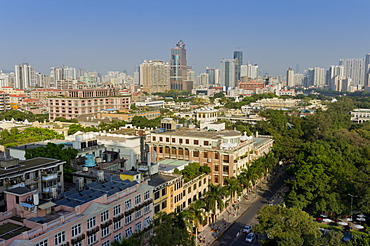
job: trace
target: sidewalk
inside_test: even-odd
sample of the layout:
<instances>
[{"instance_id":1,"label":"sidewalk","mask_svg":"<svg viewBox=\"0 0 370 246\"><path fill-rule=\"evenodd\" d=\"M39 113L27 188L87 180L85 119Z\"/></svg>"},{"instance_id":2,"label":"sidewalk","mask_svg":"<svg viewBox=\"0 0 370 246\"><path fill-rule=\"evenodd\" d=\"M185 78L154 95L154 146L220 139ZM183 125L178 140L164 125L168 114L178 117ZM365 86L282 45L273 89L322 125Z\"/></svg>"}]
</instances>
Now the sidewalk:
<instances>
[{"instance_id":1,"label":"sidewalk","mask_svg":"<svg viewBox=\"0 0 370 246\"><path fill-rule=\"evenodd\" d=\"M218 215L217 221L206 226L202 231L198 233L197 245L210 245L222 235L242 214L255 202L262 196L258 195L262 193L277 180L275 178L272 183L267 183L264 179L259 182L251 192L247 195L242 195L240 198L241 201L226 208L222 213ZM284 188L280 190L281 193L270 200L271 204L278 204L282 200L280 194L285 192L286 187L284 185Z\"/></svg>"}]
</instances>

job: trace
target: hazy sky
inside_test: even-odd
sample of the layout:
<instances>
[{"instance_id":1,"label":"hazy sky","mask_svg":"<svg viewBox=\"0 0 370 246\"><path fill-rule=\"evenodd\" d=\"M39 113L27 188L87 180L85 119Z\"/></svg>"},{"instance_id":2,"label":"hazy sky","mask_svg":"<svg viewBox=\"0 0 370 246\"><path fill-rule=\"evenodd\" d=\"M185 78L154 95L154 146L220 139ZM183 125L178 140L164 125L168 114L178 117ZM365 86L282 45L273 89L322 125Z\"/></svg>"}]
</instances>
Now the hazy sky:
<instances>
[{"instance_id":1,"label":"hazy sky","mask_svg":"<svg viewBox=\"0 0 370 246\"><path fill-rule=\"evenodd\" d=\"M1 0L0 5L1 20L0 39L0 69L14 70L14 65L26 62L36 67L37 71L48 74L50 67L70 66L104 73L109 70L126 70L132 75L135 66L140 64L145 59L158 59L169 61L171 48L181 39L186 43L188 63L198 74L205 71L205 67L219 67L220 58L231 58L237 46L244 52L244 64L249 62L258 64L261 72L267 71L272 75L285 74L288 67L295 69L298 63L301 72L309 67L319 66L327 68L330 64L337 64L340 58L363 58L370 50L370 0L364 0L228 0L72 0Z\"/></svg>"}]
</instances>

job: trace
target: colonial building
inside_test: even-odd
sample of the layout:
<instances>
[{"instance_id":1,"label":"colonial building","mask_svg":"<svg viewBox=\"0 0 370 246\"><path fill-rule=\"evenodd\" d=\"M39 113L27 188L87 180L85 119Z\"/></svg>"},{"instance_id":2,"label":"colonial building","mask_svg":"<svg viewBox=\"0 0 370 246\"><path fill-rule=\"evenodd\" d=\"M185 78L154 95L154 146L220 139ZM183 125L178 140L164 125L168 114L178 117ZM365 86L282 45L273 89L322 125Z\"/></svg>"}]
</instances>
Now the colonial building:
<instances>
[{"instance_id":1,"label":"colonial building","mask_svg":"<svg viewBox=\"0 0 370 246\"><path fill-rule=\"evenodd\" d=\"M242 136L240 132L232 130L210 131L206 131L195 129L187 129L185 128L173 131L168 131L161 133L151 133L149 144L151 152L156 151L156 161L167 159L187 160L191 162L197 162L203 165L209 166L212 170L211 177L211 182L224 185L224 178L229 178L238 175L243 168L247 168L249 162L262 156L270 151L273 141L271 137L252 137Z\"/></svg>"}]
</instances>

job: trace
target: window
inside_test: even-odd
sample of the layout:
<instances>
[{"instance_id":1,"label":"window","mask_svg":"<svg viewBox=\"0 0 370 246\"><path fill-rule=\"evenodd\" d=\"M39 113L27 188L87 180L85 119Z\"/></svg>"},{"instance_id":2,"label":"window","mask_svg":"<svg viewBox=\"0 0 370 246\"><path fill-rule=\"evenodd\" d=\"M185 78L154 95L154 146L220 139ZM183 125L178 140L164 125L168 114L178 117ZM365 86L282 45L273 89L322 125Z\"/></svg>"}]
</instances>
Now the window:
<instances>
[{"instance_id":1,"label":"window","mask_svg":"<svg viewBox=\"0 0 370 246\"><path fill-rule=\"evenodd\" d=\"M82 246L82 242L81 241L79 242L74 243L71 245L76 246Z\"/></svg>"},{"instance_id":2,"label":"window","mask_svg":"<svg viewBox=\"0 0 370 246\"><path fill-rule=\"evenodd\" d=\"M167 206L167 201L163 201L162 204L162 210L166 208Z\"/></svg>"},{"instance_id":3,"label":"window","mask_svg":"<svg viewBox=\"0 0 370 246\"><path fill-rule=\"evenodd\" d=\"M166 142L169 142L169 137L166 137Z\"/></svg>"},{"instance_id":4,"label":"window","mask_svg":"<svg viewBox=\"0 0 370 246\"><path fill-rule=\"evenodd\" d=\"M80 234L81 234L81 224L77 224L79 225L73 226L71 230L72 230L72 237L74 237Z\"/></svg>"},{"instance_id":5,"label":"window","mask_svg":"<svg viewBox=\"0 0 370 246\"><path fill-rule=\"evenodd\" d=\"M132 214L125 216L125 224L128 224L132 222Z\"/></svg>"},{"instance_id":6,"label":"window","mask_svg":"<svg viewBox=\"0 0 370 246\"><path fill-rule=\"evenodd\" d=\"M103 222L109 219L109 211L108 210L101 213L101 222Z\"/></svg>"},{"instance_id":7,"label":"window","mask_svg":"<svg viewBox=\"0 0 370 246\"><path fill-rule=\"evenodd\" d=\"M48 246L48 240L47 239L45 240L40 242L35 245L36 246Z\"/></svg>"},{"instance_id":8,"label":"window","mask_svg":"<svg viewBox=\"0 0 370 246\"><path fill-rule=\"evenodd\" d=\"M132 204L131 200L127 200L129 201L125 201L125 210L127 210L131 208L132 208Z\"/></svg>"},{"instance_id":9,"label":"window","mask_svg":"<svg viewBox=\"0 0 370 246\"><path fill-rule=\"evenodd\" d=\"M158 205L160 204L156 205L154 209L154 213L158 213L160 210L160 205Z\"/></svg>"},{"instance_id":10,"label":"window","mask_svg":"<svg viewBox=\"0 0 370 246\"><path fill-rule=\"evenodd\" d=\"M110 232L109 227L108 225L107 227L106 227L102 229L101 230L101 237L103 238L109 235Z\"/></svg>"},{"instance_id":11,"label":"window","mask_svg":"<svg viewBox=\"0 0 370 246\"><path fill-rule=\"evenodd\" d=\"M55 235L54 238L54 245L58 245L64 243L66 239L65 236L65 232L63 232L65 231L61 232Z\"/></svg>"},{"instance_id":12,"label":"window","mask_svg":"<svg viewBox=\"0 0 370 246\"><path fill-rule=\"evenodd\" d=\"M150 191L146 191L144 194L144 200L146 200L150 199Z\"/></svg>"},{"instance_id":13,"label":"window","mask_svg":"<svg viewBox=\"0 0 370 246\"><path fill-rule=\"evenodd\" d=\"M219 166L217 164L215 167L214 165L214 170L217 171L219 171Z\"/></svg>"},{"instance_id":14,"label":"window","mask_svg":"<svg viewBox=\"0 0 370 246\"><path fill-rule=\"evenodd\" d=\"M108 240L104 242L103 241L102 246L110 246L110 241Z\"/></svg>"},{"instance_id":15,"label":"window","mask_svg":"<svg viewBox=\"0 0 370 246\"><path fill-rule=\"evenodd\" d=\"M139 195L135 197L135 205L142 203L141 202L141 195Z\"/></svg>"},{"instance_id":16,"label":"window","mask_svg":"<svg viewBox=\"0 0 370 246\"><path fill-rule=\"evenodd\" d=\"M191 193L191 186L189 186L188 191L188 193Z\"/></svg>"},{"instance_id":17,"label":"window","mask_svg":"<svg viewBox=\"0 0 370 246\"><path fill-rule=\"evenodd\" d=\"M96 221L95 217L93 217L87 220L87 229L91 229L91 228L96 226Z\"/></svg>"},{"instance_id":18,"label":"window","mask_svg":"<svg viewBox=\"0 0 370 246\"><path fill-rule=\"evenodd\" d=\"M114 222L114 231L115 231L121 228L122 226L121 220L117 220L119 221Z\"/></svg>"},{"instance_id":19,"label":"window","mask_svg":"<svg viewBox=\"0 0 370 246\"><path fill-rule=\"evenodd\" d=\"M144 223L144 227L146 228L150 226L151 221L149 216L145 218Z\"/></svg>"},{"instance_id":20,"label":"window","mask_svg":"<svg viewBox=\"0 0 370 246\"><path fill-rule=\"evenodd\" d=\"M156 141L156 137L154 135L152 139L154 140L152 141Z\"/></svg>"},{"instance_id":21,"label":"window","mask_svg":"<svg viewBox=\"0 0 370 246\"><path fill-rule=\"evenodd\" d=\"M208 146L209 145L209 141L204 141L204 146Z\"/></svg>"},{"instance_id":22,"label":"window","mask_svg":"<svg viewBox=\"0 0 370 246\"><path fill-rule=\"evenodd\" d=\"M215 159L219 159L219 153L215 153Z\"/></svg>"},{"instance_id":23,"label":"window","mask_svg":"<svg viewBox=\"0 0 370 246\"><path fill-rule=\"evenodd\" d=\"M174 138L172 138L172 143L176 143L176 139Z\"/></svg>"},{"instance_id":24,"label":"window","mask_svg":"<svg viewBox=\"0 0 370 246\"><path fill-rule=\"evenodd\" d=\"M199 151L194 151L193 153L193 157L199 157Z\"/></svg>"},{"instance_id":25,"label":"window","mask_svg":"<svg viewBox=\"0 0 370 246\"><path fill-rule=\"evenodd\" d=\"M94 234L89 235L87 239L88 245L94 244L97 240L97 238L96 233Z\"/></svg>"},{"instance_id":26,"label":"window","mask_svg":"<svg viewBox=\"0 0 370 246\"><path fill-rule=\"evenodd\" d=\"M120 205L116 205L113 210L114 214L114 216L119 215L121 212L121 205L119 204Z\"/></svg>"},{"instance_id":27,"label":"window","mask_svg":"<svg viewBox=\"0 0 370 246\"><path fill-rule=\"evenodd\" d=\"M189 139L186 139L185 142L187 144L189 144Z\"/></svg>"},{"instance_id":28,"label":"window","mask_svg":"<svg viewBox=\"0 0 370 246\"><path fill-rule=\"evenodd\" d=\"M125 237L128 238L131 236L132 236L133 233L132 228L133 227L130 227L126 229L125 232Z\"/></svg>"},{"instance_id":29,"label":"window","mask_svg":"<svg viewBox=\"0 0 370 246\"><path fill-rule=\"evenodd\" d=\"M138 232L142 230L142 223L140 220L137 224L136 222L135 228L136 232Z\"/></svg>"},{"instance_id":30,"label":"window","mask_svg":"<svg viewBox=\"0 0 370 246\"><path fill-rule=\"evenodd\" d=\"M158 190L156 193L155 191L154 198L155 200L159 199L160 195L160 193Z\"/></svg>"},{"instance_id":31,"label":"window","mask_svg":"<svg viewBox=\"0 0 370 246\"><path fill-rule=\"evenodd\" d=\"M179 144L182 144L183 143L183 139L179 139Z\"/></svg>"},{"instance_id":32,"label":"window","mask_svg":"<svg viewBox=\"0 0 370 246\"><path fill-rule=\"evenodd\" d=\"M162 191L162 196L166 195L167 193L166 192L166 188L163 188Z\"/></svg>"},{"instance_id":33,"label":"window","mask_svg":"<svg viewBox=\"0 0 370 246\"><path fill-rule=\"evenodd\" d=\"M122 241L122 234L120 233L114 236L114 240L120 242Z\"/></svg>"},{"instance_id":34,"label":"window","mask_svg":"<svg viewBox=\"0 0 370 246\"><path fill-rule=\"evenodd\" d=\"M193 186L193 188L195 191L197 186L196 185L196 182Z\"/></svg>"},{"instance_id":35,"label":"window","mask_svg":"<svg viewBox=\"0 0 370 246\"><path fill-rule=\"evenodd\" d=\"M199 145L199 140L194 140L194 145Z\"/></svg>"},{"instance_id":36,"label":"window","mask_svg":"<svg viewBox=\"0 0 370 246\"><path fill-rule=\"evenodd\" d=\"M142 215L142 210L141 209L135 212L135 218L137 219L141 217Z\"/></svg>"},{"instance_id":37,"label":"window","mask_svg":"<svg viewBox=\"0 0 370 246\"><path fill-rule=\"evenodd\" d=\"M150 207L150 203L148 206L147 204L144 208L144 212L145 214L151 211Z\"/></svg>"}]
</instances>

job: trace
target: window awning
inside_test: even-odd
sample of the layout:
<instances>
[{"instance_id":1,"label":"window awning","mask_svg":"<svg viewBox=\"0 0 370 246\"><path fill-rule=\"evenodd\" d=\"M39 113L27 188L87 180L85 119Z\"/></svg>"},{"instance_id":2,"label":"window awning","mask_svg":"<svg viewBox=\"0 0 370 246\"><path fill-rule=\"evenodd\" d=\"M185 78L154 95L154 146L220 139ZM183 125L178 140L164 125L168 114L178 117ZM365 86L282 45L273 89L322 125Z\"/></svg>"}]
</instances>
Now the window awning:
<instances>
[{"instance_id":1,"label":"window awning","mask_svg":"<svg viewBox=\"0 0 370 246\"><path fill-rule=\"evenodd\" d=\"M44 210L48 208L52 207L56 205L55 203L48 201L50 202L47 202L43 204L38 206L38 208Z\"/></svg>"},{"instance_id":2,"label":"window awning","mask_svg":"<svg viewBox=\"0 0 370 246\"><path fill-rule=\"evenodd\" d=\"M36 206L28 203L20 203L19 205L23 207L30 208L32 208Z\"/></svg>"}]
</instances>

